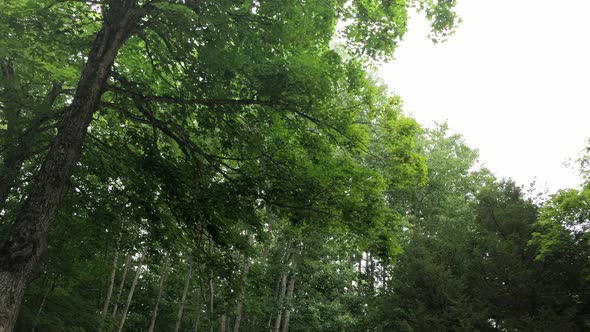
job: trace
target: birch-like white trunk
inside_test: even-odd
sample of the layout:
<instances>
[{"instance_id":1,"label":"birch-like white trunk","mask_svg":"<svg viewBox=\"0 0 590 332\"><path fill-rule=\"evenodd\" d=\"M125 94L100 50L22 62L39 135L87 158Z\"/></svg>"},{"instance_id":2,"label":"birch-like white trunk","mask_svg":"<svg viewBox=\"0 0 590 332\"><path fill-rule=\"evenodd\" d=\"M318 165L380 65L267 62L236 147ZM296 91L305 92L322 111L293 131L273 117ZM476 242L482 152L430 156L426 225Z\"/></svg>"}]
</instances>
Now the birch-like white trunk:
<instances>
[{"instance_id":1,"label":"birch-like white trunk","mask_svg":"<svg viewBox=\"0 0 590 332\"><path fill-rule=\"evenodd\" d=\"M125 266L123 272L118 290L112 314L113 319L116 318L119 303L122 293L126 279L127 274L129 270L131 263L132 256L127 254L125 262Z\"/></svg>"},{"instance_id":2,"label":"birch-like white trunk","mask_svg":"<svg viewBox=\"0 0 590 332\"><path fill-rule=\"evenodd\" d=\"M137 284L139 277L141 273L143 258L144 260L144 256L143 253L138 262L135 275L130 289L128 295L125 307L124 308L122 313L120 322L118 330L118 332L122 332L126 321L128 310L132 300L135 288Z\"/></svg>"},{"instance_id":3,"label":"birch-like white trunk","mask_svg":"<svg viewBox=\"0 0 590 332\"><path fill-rule=\"evenodd\" d=\"M174 332L178 332L181 326L182 319L184 307L192 274L192 264L191 264L188 271L184 286L180 304L176 323ZM198 324L198 319L197 317L197 322L194 329L196 331Z\"/></svg>"},{"instance_id":4,"label":"birch-like white trunk","mask_svg":"<svg viewBox=\"0 0 590 332\"><path fill-rule=\"evenodd\" d=\"M155 325L157 317L159 305L163 291L166 277L168 270L169 261L169 257L167 256L166 255L164 266L161 273L159 283L159 287L156 301L152 314L149 327L148 332L153 332L155 328Z\"/></svg>"}]
</instances>

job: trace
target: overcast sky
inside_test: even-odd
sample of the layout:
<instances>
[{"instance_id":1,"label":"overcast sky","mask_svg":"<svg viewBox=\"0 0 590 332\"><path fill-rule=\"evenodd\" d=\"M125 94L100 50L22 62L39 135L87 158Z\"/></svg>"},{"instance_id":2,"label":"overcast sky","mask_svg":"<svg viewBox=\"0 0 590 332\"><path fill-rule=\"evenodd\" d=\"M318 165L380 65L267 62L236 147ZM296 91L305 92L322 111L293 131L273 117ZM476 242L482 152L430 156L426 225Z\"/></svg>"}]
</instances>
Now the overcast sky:
<instances>
[{"instance_id":1,"label":"overcast sky","mask_svg":"<svg viewBox=\"0 0 590 332\"><path fill-rule=\"evenodd\" d=\"M463 21L456 34L445 43L434 45L427 39L428 25L419 15L414 14L409 25L409 31L396 53L396 60L381 67L380 74L392 91L404 98L405 110L423 124L447 120L453 131L462 134L471 147L479 149L482 162L499 177L511 177L520 184L528 184L535 178L541 187L545 186L552 192L560 188L575 187L581 182L575 171L562 165L569 158L576 158L590 136L590 0L459 0L458 11Z\"/></svg>"}]
</instances>

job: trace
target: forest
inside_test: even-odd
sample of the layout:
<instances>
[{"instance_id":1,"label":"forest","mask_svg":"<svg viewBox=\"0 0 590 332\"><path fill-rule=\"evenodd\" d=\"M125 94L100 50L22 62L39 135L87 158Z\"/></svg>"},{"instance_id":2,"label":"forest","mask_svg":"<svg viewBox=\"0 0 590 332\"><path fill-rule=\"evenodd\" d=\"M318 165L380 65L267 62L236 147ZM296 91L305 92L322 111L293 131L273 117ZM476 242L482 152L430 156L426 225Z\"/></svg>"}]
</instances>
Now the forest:
<instances>
[{"instance_id":1,"label":"forest","mask_svg":"<svg viewBox=\"0 0 590 332\"><path fill-rule=\"evenodd\" d=\"M577 161L581 186L542 195L509 179L499 179L480 163L478 152L444 122L426 128L404 112L402 96L393 95L375 73L375 64L390 60L407 30L408 13L415 10L430 21L432 42L444 42L459 26L455 0L0 0L0 332L27 331L193 331L590 331L590 142Z\"/></svg>"}]
</instances>

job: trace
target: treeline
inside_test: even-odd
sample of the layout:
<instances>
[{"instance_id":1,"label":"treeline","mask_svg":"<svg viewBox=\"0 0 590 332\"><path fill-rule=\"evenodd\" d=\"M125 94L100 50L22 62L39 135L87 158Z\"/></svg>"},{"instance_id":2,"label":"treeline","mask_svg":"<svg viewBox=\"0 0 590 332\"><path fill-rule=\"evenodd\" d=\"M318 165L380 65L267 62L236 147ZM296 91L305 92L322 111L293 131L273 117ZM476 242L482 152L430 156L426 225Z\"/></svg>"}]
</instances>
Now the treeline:
<instances>
[{"instance_id":1,"label":"treeline","mask_svg":"<svg viewBox=\"0 0 590 332\"><path fill-rule=\"evenodd\" d=\"M477 152L467 147L459 135L450 134L446 124L415 134L415 151L421 155L427 171L421 183L410 186L390 187L381 191L385 211L377 223L374 215L343 222L341 218L315 211L274 208L254 203L250 212L233 203L209 210L213 202L192 207L190 216L169 206L180 199L155 204L153 193L140 191L131 196L134 186L118 184L120 192L130 196L118 197L115 183L103 193L90 191L91 183L99 184L94 173L77 179L90 187L70 196L52 232L43 272L26 293L17 330L56 331L211 331L445 331L449 330L482 331L585 331L588 327L589 245L587 232L590 218L590 189L561 191L540 206L512 182L496 180L487 170L477 167ZM149 199L140 215L133 217L130 202ZM232 199L223 194L218 205ZM229 214L212 219L216 214Z\"/></svg>"},{"instance_id":2,"label":"treeline","mask_svg":"<svg viewBox=\"0 0 590 332\"><path fill-rule=\"evenodd\" d=\"M590 193L587 176L583 190L560 191L545 203L535 203L510 181L498 181L477 163L477 154L443 124L427 130L403 114L401 98L392 96L370 73L371 63L389 58L406 30L407 10L418 7L432 21L432 38L445 39L457 23L453 1L233 1L39 1L17 0L0 3L0 253L0 331L281 331L588 330L588 228ZM580 159L583 172L588 170L588 157Z\"/></svg>"}]
</instances>

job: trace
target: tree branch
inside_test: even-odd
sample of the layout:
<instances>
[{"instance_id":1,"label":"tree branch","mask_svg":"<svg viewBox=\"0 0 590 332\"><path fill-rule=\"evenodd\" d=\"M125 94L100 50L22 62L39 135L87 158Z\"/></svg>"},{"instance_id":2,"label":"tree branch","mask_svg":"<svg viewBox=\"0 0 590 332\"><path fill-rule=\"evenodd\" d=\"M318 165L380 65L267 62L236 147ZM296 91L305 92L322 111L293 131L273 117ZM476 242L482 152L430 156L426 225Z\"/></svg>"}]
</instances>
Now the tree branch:
<instances>
[{"instance_id":1,"label":"tree branch","mask_svg":"<svg viewBox=\"0 0 590 332\"><path fill-rule=\"evenodd\" d=\"M224 105L243 106L253 105L266 106L272 105L276 102L270 100L266 101L253 99L186 99L169 96L145 95L131 91L113 85L109 85L105 88L111 92L129 97L144 102L153 102L170 104L187 105L218 106Z\"/></svg>"}]
</instances>

